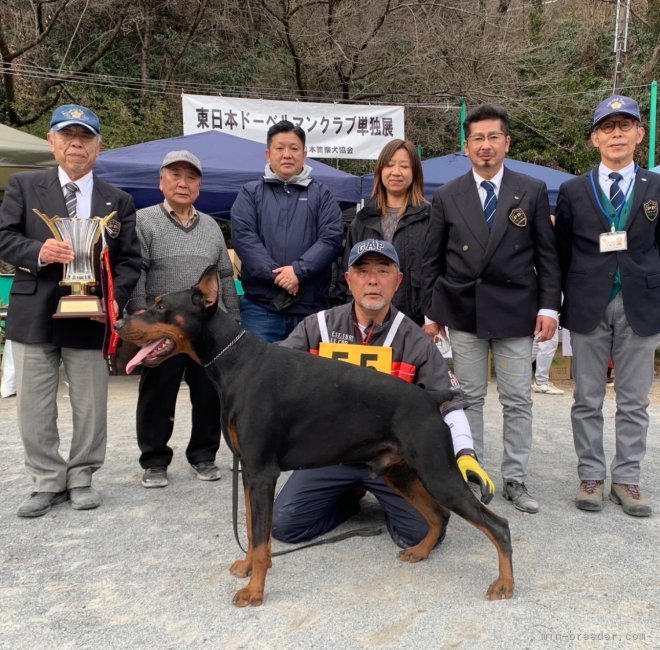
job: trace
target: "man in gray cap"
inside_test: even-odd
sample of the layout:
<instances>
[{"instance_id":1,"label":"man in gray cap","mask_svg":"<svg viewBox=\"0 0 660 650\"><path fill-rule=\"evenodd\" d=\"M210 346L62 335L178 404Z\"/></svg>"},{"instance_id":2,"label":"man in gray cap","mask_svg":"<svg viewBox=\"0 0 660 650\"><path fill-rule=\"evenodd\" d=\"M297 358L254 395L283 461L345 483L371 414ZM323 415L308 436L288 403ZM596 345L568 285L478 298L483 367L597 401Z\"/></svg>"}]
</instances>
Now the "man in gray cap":
<instances>
[{"instance_id":1,"label":"man in gray cap","mask_svg":"<svg viewBox=\"0 0 660 650\"><path fill-rule=\"evenodd\" d=\"M652 511L640 489L640 466L646 450L649 395L654 373L654 355L660 330L660 177L640 168L634 161L634 152L645 136L638 105L633 98L618 95L610 97L597 105L594 116L590 142L600 151L600 164L585 175L564 183L559 190L556 226L564 299L561 311L562 325L571 331L575 388L571 417L580 483L576 500L577 508L588 511L600 511L603 507L604 481L607 471L603 442L603 407L608 363L612 357L616 371L615 455L611 465L611 500L631 516L648 517Z\"/></svg>"},{"instance_id":2,"label":"man in gray cap","mask_svg":"<svg viewBox=\"0 0 660 650\"><path fill-rule=\"evenodd\" d=\"M435 344L415 323L392 305L392 299L402 280L397 252L388 241L370 239L355 244L350 252L345 276L354 301L306 317L280 345L325 356L322 345L336 345L334 356L377 368L436 395L452 393L451 399L442 403L440 411L451 432L457 463L466 481L474 482L483 502L488 504L494 492L494 485L476 458L469 424L463 409L467 403L458 383ZM362 464L347 464L293 471L274 501L273 536L278 540L293 543L304 542L329 531L360 510L359 501L367 490L374 495L383 509L388 530L393 541L402 548L416 545L428 532L426 521L402 496L389 488L381 477L375 477L370 467ZM364 346L370 346L366 356Z\"/></svg>"},{"instance_id":3,"label":"man in gray cap","mask_svg":"<svg viewBox=\"0 0 660 650\"><path fill-rule=\"evenodd\" d=\"M16 369L18 422L25 453L25 466L34 483L34 491L19 507L17 516L31 518L45 515L54 506L70 499L74 510L92 510L101 504L101 496L92 486L92 476L104 463L107 434L106 414L108 374L102 351L106 323L88 317L53 318L58 300L69 290L59 284L63 277L63 265L75 259L71 243L57 240L33 210L39 211L51 217L86 219L114 214L107 226L106 237L118 310L123 308L137 280L140 266L140 252L135 230L135 208L130 195L104 182L92 172L101 147L101 125L96 113L81 105L63 105L53 111L48 138L57 166L52 169L16 174L10 178L0 210L0 257L17 267L10 300L6 336L12 340ZM56 403L61 363L68 377L73 426L68 458L61 456ZM100 298L109 295L102 283L89 289ZM101 279L99 272L100 244L94 254L97 281Z\"/></svg>"},{"instance_id":4,"label":"man in gray cap","mask_svg":"<svg viewBox=\"0 0 660 650\"><path fill-rule=\"evenodd\" d=\"M160 168L160 189L164 196L163 202L137 211L137 228L142 250L143 262L140 277L128 307L131 312L145 310L160 294L188 288L196 283L202 272L210 265L217 265L221 280L221 306L238 320L239 305L233 278L233 270L221 229L212 217L196 210L193 204L199 196L202 182L202 166L197 156L188 151L171 151L165 157ZM189 387L192 406L192 432L185 454L198 479L208 481L219 480L220 472L214 461L220 442L220 402L216 391L207 376L205 369L185 355L177 355L155 368L142 367L136 417L137 439L141 453L139 461L144 471L141 483L146 488L166 487L168 483L167 470L174 452L168 445L173 431L177 395L183 377Z\"/></svg>"}]
</instances>

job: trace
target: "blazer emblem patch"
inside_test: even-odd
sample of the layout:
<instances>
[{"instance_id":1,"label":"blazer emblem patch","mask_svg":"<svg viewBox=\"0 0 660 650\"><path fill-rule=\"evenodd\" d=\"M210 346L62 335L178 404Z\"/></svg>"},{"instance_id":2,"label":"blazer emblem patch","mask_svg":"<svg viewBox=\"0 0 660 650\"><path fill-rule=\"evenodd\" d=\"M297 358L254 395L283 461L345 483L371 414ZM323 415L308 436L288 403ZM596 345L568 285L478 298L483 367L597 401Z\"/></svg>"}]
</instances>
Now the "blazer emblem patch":
<instances>
[{"instance_id":1,"label":"blazer emblem patch","mask_svg":"<svg viewBox=\"0 0 660 650\"><path fill-rule=\"evenodd\" d=\"M523 209L519 208L515 208L510 212L509 216L509 220L516 226L522 228L526 226L528 222L527 217Z\"/></svg>"},{"instance_id":2,"label":"blazer emblem patch","mask_svg":"<svg viewBox=\"0 0 660 650\"><path fill-rule=\"evenodd\" d=\"M659 211L658 206L658 202L652 200L644 203L643 206L644 213L647 219L652 222L658 217L658 213Z\"/></svg>"},{"instance_id":3,"label":"blazer emblem patch","mask_svg":"<svg viewBox=\"0 0 660 650\"><path fill-rule=\"evenodd\" d=\"M120 222L116 219L111 219L107 224L105 229L107 234L114 239L118 236L121 228Z\"/></svg>"}]
</instances>

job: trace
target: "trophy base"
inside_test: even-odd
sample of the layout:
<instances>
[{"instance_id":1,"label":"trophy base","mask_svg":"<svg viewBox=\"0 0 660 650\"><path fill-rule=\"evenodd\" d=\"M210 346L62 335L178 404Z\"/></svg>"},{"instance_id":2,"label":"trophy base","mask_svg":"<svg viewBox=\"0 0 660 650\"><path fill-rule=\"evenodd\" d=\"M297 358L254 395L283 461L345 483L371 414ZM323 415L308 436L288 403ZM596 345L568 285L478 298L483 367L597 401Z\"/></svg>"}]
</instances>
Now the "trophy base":
<instances>
[{"instance_id":1,"label":"trophy base","mask_svg":"<svg viewBox=\"0 0 660 650\"><path fill-rule=\"evenodd\" d=\"M53 314L53 318L82 318L105 317L101 302L98 297L94 296L79 295L73 296L65 296L61 298L55 314Z\"/></svg>"}]
</instances>

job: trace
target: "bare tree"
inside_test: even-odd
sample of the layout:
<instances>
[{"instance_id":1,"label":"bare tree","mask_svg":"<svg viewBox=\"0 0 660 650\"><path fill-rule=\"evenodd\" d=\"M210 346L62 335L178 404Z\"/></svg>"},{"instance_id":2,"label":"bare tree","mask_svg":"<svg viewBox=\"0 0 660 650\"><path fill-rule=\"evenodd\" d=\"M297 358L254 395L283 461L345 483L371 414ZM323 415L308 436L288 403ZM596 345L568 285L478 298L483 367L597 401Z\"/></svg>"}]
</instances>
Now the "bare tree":
<instances>
[{"instance_id":1,"label":"bare tree","mask_svg":"<svg viewBox=\"0 0 660 650\"><path fill-rule=\"evenodd\" d=\"M0 19L0 64L2 68L3 109L10 124L19 126L33 123L59 101L65 84L81 73L89 72L108 52L122 29L129 4L128 0L113 2L106 0L94 3L94 16L88 0L80 10L80 3L73 0L30 0L28 8L24 2L5 0ZM60 51L64 52L59 62L59 72L55 74L45 72L42 68L49 67L53 42L58 43ZM99 14L103 17L104 30L100 34L97 28L93 30L94 37L90 39L89 25L99 20ZM21 82L19 91L17 81Z\"/></svg>"}]
</instances>

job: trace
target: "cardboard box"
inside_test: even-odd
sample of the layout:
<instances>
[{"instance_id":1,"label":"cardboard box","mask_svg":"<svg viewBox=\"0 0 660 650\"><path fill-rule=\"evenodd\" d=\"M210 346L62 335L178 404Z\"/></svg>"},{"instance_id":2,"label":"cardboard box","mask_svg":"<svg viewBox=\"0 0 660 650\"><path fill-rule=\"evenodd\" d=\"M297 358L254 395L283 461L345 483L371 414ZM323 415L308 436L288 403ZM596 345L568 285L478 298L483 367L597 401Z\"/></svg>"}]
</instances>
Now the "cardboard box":
<instances>
[{"instance_id":1,"label":"cardboard box","mask_svg":"<svg viewBox=\"0 0 660 650\"><path fill-rule=\"evenodd\" d=\"M234 249L228 249L228 253L233 267L233 277L236 279L240 278L241 266L241 262L239 258Z\"/></svg>"},{"instance_id":2,"label":"cardboard box","mask_svg":"<svg viewBox=\"0 0 660 650\"><path fill-rule=\"evenodd\" d=\"M560 346L555 354L550 368L549 377L551 381L571 379L572 375L571 371L572 367L572 358L568 356L564 356Z\"/></svg>"}]
</instances>

